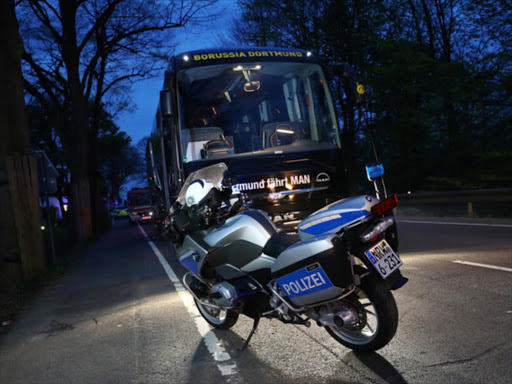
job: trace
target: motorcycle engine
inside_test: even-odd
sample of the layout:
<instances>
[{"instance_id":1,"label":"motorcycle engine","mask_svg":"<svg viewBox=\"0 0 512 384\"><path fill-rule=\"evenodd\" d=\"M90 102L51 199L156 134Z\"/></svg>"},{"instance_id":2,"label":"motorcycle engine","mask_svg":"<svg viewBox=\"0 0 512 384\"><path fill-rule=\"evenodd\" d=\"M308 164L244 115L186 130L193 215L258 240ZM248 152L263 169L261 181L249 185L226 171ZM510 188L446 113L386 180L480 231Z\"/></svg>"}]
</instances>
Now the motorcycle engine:
<instances>
[{"instance_id":1,"label":"motorcycle engine","mask_svg":"<svg viewBox=\"0 0 512 384\"><path fill-rule=\"evenodd\" d=\"M213 285L210 290L210 297L213 303L224 308L231 308L235 307L238 300L238 294L234 286L226 282L221 282Z\"/></svg>"}]
</instances>

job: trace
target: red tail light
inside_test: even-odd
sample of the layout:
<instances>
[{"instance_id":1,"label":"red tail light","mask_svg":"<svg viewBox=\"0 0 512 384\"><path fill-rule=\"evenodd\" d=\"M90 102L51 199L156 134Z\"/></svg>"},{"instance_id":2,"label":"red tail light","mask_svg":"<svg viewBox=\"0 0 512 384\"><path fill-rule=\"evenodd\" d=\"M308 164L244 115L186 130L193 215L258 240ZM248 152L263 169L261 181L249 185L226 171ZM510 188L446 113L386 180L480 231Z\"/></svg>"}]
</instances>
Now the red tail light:
<instances>
[{"instance_id":1,"label":"red tail light","mask_svg":"<svg viewBox=\"0 0 512 384\"><path fill-rule=\"evenodd\" d=\"M393 194L393 195L374 206L372 207L372 211L375 216L380 216L398 206L398 200L396 194Z\"/></svg>"}]
</instances>

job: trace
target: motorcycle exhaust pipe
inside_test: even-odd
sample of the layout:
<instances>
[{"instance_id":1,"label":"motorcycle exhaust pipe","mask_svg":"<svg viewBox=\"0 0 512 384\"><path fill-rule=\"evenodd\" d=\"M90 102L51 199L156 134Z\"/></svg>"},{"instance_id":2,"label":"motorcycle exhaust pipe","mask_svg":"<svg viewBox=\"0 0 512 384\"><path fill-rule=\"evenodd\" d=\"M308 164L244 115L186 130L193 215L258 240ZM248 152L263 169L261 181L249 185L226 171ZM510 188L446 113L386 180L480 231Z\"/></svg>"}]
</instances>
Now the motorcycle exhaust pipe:
<instances>
[{"instance_id":1,"label":"motorcycle exhaust pipe","mask_svg":"<svg viewBox=\"0 0 512 384\"><path fill-rule=\"evenodd\" d=\"M343 327L345 323L345 322L342 317L338 315L334 315L333 317L327 316L321 318L317 320L316 324L320 327L334 326Z\"/></svg>"},{"instance_id":2,"label":"motorcycle exhaust pipe","mask_svg":"<svg viewBox=\"0 0 512 384\"><path fill-rule=\"evenodd\" d=\"M335 315L337 316L334 316L333 320L334 322L337 326L342 327L344 325L344 321L341 316Z\"/></svg>"},{"instance_id":3,"label":"motorcycle exhaust pipe","mask_svg":"<svg viewBox=\"0 0 512 384\"><path fill-rule=\"evenodd\" d=\"M204 306L206 306L217 309L221 310L225 309L221 307L204 301L199 297L206 295L209 290L208 286L192 274L193 273L187 272L183 277L182 281L183 285L192 296L200 303ZM192 280L190 284L187 283L187 277L190 277Z\"/></svg>"}]
</instances>

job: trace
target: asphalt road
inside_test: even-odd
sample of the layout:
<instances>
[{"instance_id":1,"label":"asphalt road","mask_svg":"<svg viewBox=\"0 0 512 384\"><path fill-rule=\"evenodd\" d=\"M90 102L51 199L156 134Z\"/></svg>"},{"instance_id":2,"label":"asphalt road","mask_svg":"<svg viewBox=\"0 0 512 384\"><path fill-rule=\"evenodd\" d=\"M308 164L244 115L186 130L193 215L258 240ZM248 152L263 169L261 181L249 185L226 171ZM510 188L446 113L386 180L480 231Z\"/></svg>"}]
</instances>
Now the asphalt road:
<instances>
[{"instance_id":1,"label":"asphalt road","mask_svg":"<svg viewBox=\"0 0 512 384\"><path fill-rule=\"evenodd\" d=\"M212 331L200 317L178 280L184 272L174 256L172 245L145 238L139 227L131 227L125 222L119 222L76 263L59 283L41 294L0 339L0 383L331 383L511 383L512 376L512 221L492 221L496 226L486 226L491 221L425 220L400 218L399 227L404 273L411 281L394 294L401 314L398 333L389 345L374 354L356 354L336 342L322 328L285 325L277 321L263 319L246 352L237 352L250 331L252 320L242 317L230 331ZM144 229L151 238L151 228L145 225Z\"/></svg>"}]
</instances>

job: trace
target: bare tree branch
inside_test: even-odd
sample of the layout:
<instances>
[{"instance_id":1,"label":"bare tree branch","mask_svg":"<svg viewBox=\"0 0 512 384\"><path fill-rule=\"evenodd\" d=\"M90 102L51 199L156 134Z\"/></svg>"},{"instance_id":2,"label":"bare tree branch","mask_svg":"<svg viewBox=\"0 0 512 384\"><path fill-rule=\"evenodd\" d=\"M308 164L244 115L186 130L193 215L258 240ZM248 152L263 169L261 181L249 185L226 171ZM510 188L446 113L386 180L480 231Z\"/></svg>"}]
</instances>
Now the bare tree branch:
<instances>
[{"instance_id":1,"label":"bare tree branch","mask_svg":"<svg viewBox=\"0 0 512 384\"><path fill-rule=\"evenodd\" d=\"M132 79L138 77L143 78L147 75L143 73L132 73L130 74L124 75L117 78L112 81L106 86L101 94L102 97L106 95L110 90L113 87L117 84L125 80Z\"/></svg>"},{"instance_id":2,"label":"bare tree branch","mask_svg":"<svg viewBox=\"0 0 512 384\"><path fill-rule=\"evenodd\" d=\"M23 60L27 62L34 71L41 85L45 91L54 103L58 105L58 98L54 91L56 89L55 84L45 75L45 70L36 63L35 62L30 54L25 51L22 56Z\"/></svg>"},{"instance_id":3,"label":"bare tree branch","mask_svg":"<svg viewBox=\"0 0 512 384\"><path fill-rule=\"evenodd\" d=\"M60 43L62 42L62 37L53 25L46 11L37 0L28 0L28 3L32 9L35 15L51 33L56 41ZM58 19L62 20L61 18Z\"/></svg>"},{"instance_id":4,"label":"bare tree branch","mask_svg":"<svg viewBox=\"0 0 512 384\"><path fill-rule=\"evenodd\" d=\"M62 21L61 15L59 13L47 0L40 0L40 2L46 5L53 13L58 19L60 21Z\"/></svg>"},{"instance_id":5,"label":"bare tree branch","mask_svg":"<svg viewBox=\"0 0 512 384\"><path fill-rule=\"evenodd\" d=\"M81 43L79 43L78 47L78 51L81 53L85 46L100 27L103 27L114 12L117 5L121 3L126 0L112 0L112 1L101 14L97 17L95 22L83 38Z\"/></svg>"}]
</instances>

